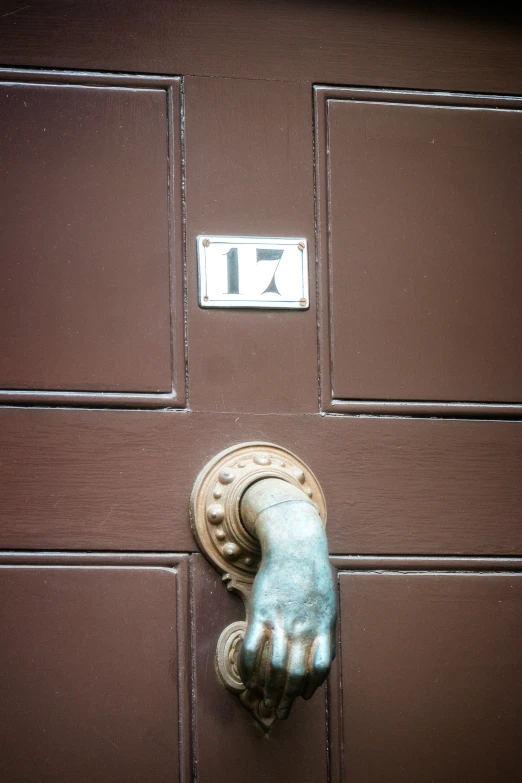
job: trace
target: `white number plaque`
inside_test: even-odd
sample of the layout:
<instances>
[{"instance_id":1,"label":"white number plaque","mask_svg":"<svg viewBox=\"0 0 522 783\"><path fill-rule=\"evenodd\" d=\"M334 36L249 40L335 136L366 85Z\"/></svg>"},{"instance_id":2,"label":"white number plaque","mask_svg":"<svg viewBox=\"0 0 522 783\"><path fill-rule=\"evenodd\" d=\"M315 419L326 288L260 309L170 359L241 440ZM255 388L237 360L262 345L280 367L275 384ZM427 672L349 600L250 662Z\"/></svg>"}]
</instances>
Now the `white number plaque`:
<instances>
[{"instance_id":1,"label":"white number plaque","mask_svg":"<svg viewBox=\"0 0 522 783\"><path fill-rule=\"evenodd\" d=\"M203 307L231 307L305 309L309 307L308 270L307 243L305 239L295 238L239 237L202 235L198 237L199 304Z\"/></svg>"}]
</instances>

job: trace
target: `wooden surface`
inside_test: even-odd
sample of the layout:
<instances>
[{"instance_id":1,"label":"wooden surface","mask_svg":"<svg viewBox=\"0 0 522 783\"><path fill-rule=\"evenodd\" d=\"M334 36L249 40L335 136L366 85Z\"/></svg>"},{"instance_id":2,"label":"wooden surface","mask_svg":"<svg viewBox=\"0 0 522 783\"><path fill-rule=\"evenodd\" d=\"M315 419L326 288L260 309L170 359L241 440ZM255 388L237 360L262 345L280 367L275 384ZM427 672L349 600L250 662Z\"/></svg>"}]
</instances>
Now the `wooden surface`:
<instances>
[{"instance_id":1,"label":"wooden surface","mask_svg":"<svg viewBox=\"0 0 522 783\"><path fill-rule=\"evenodd\" d=\"M190 404L193 409L210 411L313 412L318 406L313 193L312 96L309 86L300 84L188 78L185 84L188 333ZM198 306L197 281L196 236L205 233L241 236L302 237L308 240L311 304L307 311L203 309Z\"/></svg>"},{"instance_id":2,"label":"wooden surface","mask_svg":"<svg viewBox=\"0 0 522 783\"><path fill-rule=\"evenodd\" d=\"M371 400L514 403L522 399L522 365L517 347L522 339L518 214L522 206L519 153L522 142L522 102L487 99L410 94L334 90L319 92L327 122L320 136L319 162L325 169L327 207L321 211L321 233L329 237L328 256L320 259L323 270L328 266L327 301L323 318L328 344L322 364L326 391L336 400Z\"/></svg>"},{"instance_id":3,"label":"wooden surface","mask_svg":"<svg viewBox=\"0 0 522 783\"><path fill-rule=\"evenodd\" d=\"M519 399L516 338L508 334L519 275L504 219L515 210L516 184L501 166L499 148L519 126L487 129L478 113L465 129L474 147L446 151L452 173L463 162L470 177L455 181L459 189L479 185L481 240L496 222L505 245L484 245L468 230L480 283L469 304L483 357L462 328L456 338L461 349L449 378L423 329L409 388L417 384L417 402L396 417L343 415L367 411L343 406L321 416L318 389L332 368L316 352L326 309L295 313L200 311L196 304L195 237L200 233L303 235L312 249L321 220L314 226L314 202L322 194L314 164L313 84L510 95L522 93L522 26L515 13L406 2L249 2L245 0L121 0L42 0L37 4L0 0L0 48L4 79L26 82L9 95L31 94L34 104L2 114L9 187L4 187L2 285L14 288L3 312L1 366L10 385L1 400L35 407L0 407L0 549L0 581L2 624L0 777L7 782L200 780L378 781L436 780L483 783L516 779L520 768L520 555L522 551L522 426L506 399ZM327 497L329 543L341 578L341 645L326 701L323 690L264 739L246 712L217 682L212 658L224 624L242 615L238 603L196 551L188 520L188 497L199 469L219 451L244 440L270 440L294 451L315 471ZM352 299L332 341L367 340L363 357L349 356L339 394L353 394L381 347L364 316L393 290L392 267L363 289L366 305ZM442 333L444 317L461 326L464 314L450 298L454 289L466 300L468 275L450 262L454 242L438 258L441 274L426 300L409 298L402 317L417 326L420 305L435 302ZM434 209L458 202L440 166L429 166L419 152L416 167L433 182ZM369 197L358 228L387 252L390 245L381 214ZM434 388L462 396L469 387L482 402L468 408L422 407ZM507 298L497 333L476 317L490 291ZM386 126L372 152L382 154L392 129L413 133L417 120L397 122L388 108ZM386 378L372 378L366 394L405 375L402 362L388 364ZM398 178L390 209L405 203L417 219L428 213L401 191ZM353 190L342 190L336 225L348 243L357 237L341 222ZM352 123L339 118L335 147L357 142ZM396 211L392 227L419 241L412 221L404 225ZM486 176L498 188L509 185L497 204L484 185ZM184 406L187 386L187 411L147 411L139 408ZM53 95L52 138L43 130ZM137 407L133 410L89 410L90 406ZM126 189L126 156L131 155L130 189ZM381 183L373 170L373 193L382 195ZM28 384L32 391L14 392L13 382ZM374 407L372 413L397 413L396 408ZM452 125L444 143L460 139ZM312 300L316 272L311 254Z\"/></svg>"},{"instance_id":4,"label":"wooden surface","mask_svg":"<svg viewBox=\"0 0 522 783\"><path fill-rule=\"evenodd\" d=\"M197 706L195 741L197 749L197 777L203 783L227 783L235 776L257 783L291 778L306 783L324 783L328 780L327 761L325 688L320 688L312 700L306 702L300 699L294 704L290 718L286 721L276 721L267 737L233 694L227 693L217 679L214 662L217 639L225 626L245 616L239 598L227 593L220 577L201 555L193 555L194 639L196 653L194 686Z\"/></svg>"},{"instance_id":5,"label":"wooden surface","mask_svg":"<svg viewBox=\"0 0 522 783\"><path fill-rule=\"evenodd\" d=\"M183 561L171 568L102 564L79 567L61 560L52 565L0 565L2 643L1 655L2 680L0 706L1 735L0 774L2 781L22 780L31 783L71 780L106 782L129 781L190 780L185 771L190 756L184 744L188 723L188 706L185 694L179 694L185 680L180 675L187 662L179 638L185 631L187 572ZM178 728L180 709L185 713L181 724Z\"/></svg>"},{"instance_id":6,"label":"wooden surface","mask_svg":"<svg viewBox=\"0 0 522 783\"><path fill-rule=\"evenodd\" d=\"M0 84L0 118L2 189L2 244L0 330L0 389L76 391L170 392L172 385L170 334L168 199L169 174L166 132L167 101L165 91L19 84Z\"/></svg>"},{"instance_id":7,"label":"wooden surface","mask_svg":"<svg viewBox=\"0 0 522 783\"><path fill-rule=\"evenodd\" d=\"M0 48L3 64L240 78L303 81L321 83L515 93L520 92L522 58L520 13L495 5L483 10L480 4L390 2L358 0L296 3L285 0L256 4L243 0L179 0L168 4L161 0L125 0L116 4L93 0L45 0L28 5L18 0L0 1Z\"/></svg>"},{"instance_id":8,"label":"wooden surface","mask_svg":"<svg viewBox=\"0 0 522 783\"><path fill-rule=\"evenodd\" d=\"M357 783L426 779L438 783L449 781L515 781L519 778L522 738L520 719L520 684L522 676L522 576L513 574L445 574L349 573L340 574L343 756L340 779Z\"/></svg>"},{"instance_id":9,"label":"wooden surface","mask_svg":"<svg viewBox=\"0 0 522 783\"><path fill-rule=\"evenodd\" d=\"M227 415L186 413L5 409L0 411L1 497L0 546L7 548L126 549L195 551L195 544L188 522L188 499L196 476L207 460L227 446L250 440L272 441L291 450L310 465L323 487L328 507L328 533L331 553L406 554L520 554L522 550L520 511L522 504L521 423L338 417L314 415L306 416Z\"/></svg>"}]
</instances>

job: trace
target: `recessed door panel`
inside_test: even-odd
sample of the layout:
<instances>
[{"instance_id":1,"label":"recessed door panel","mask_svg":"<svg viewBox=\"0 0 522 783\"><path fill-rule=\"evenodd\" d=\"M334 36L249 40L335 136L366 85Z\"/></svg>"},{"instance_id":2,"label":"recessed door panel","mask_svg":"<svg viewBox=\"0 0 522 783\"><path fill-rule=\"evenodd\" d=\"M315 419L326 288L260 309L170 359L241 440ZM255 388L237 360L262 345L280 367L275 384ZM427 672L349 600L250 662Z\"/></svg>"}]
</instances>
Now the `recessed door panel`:
<instances>
[{"instance_id":1,"label":"recessed door panel","mask_svg":"<svg viewBox=\"0 0 522 783\"><path fill-rule=\"evenodd\" d=\"M111 404L108 394L119 395L119 404L133 404L132 394L152 395L138 400L143 406L155 405L153 394L162 394L174 401L173 386L180 361L175 336L173 357L173 291L180 283L173 274L173 238L169 223L176 224L169 212L182 208L173 181L173 151L178 133L169 103L177 88L176 81L139 86L130 80L56 75L55 83L24 75L15 82L4 72L0 88L1 253L0 278L0 387L4 401L82 403ZM177 100L173 100L174 114L179 118Z\"/></svg>"},{"instance_id":2,"label":"recessed door panel","mask_svg":"<svg viewBox=\"0 0 522 783\"><path fill-rule=\"evenodd\" d=\"M324 201L320 216L323 237L324 309L323 347L324 401L327 408L382 412L423 412L492 415L502 412L502 404L521 403L522 367L519 348L522 337L520 243L522 114L520 101L430 94L319 89L320 118L319 153Z\"/></svg>"},{"instance_id":3,"label":"recessed door panel","mask_svg":"<svg viewBox=\"0 0 522 783\"><path fill-rule=\"evenodd\" d=\"M185 568L183 562L165 567L146 567L138 565L0 565L1 621L2 628L0 721L1 725L0 779L40 783L61 780L80 780L86 783L120 783L178 780L187 758L180 758L181 739L189 720L179 673L187 664L182 651L187 619L185 603Z\"/></svg>"},{"instance_id":4,"label":"recessed door panel","mask_svg":"<svg viewBox=\"0 0 522 783\"><path fill-rule=\"evenodd\" d=\"M505 781L518 779L521 758L520 691L522 684L522 578L517 574L409 573L359 573L340 574L342 698L343 780L359 783L428 780L438 783L450 781Z\"/></svg>"}]
</instances>

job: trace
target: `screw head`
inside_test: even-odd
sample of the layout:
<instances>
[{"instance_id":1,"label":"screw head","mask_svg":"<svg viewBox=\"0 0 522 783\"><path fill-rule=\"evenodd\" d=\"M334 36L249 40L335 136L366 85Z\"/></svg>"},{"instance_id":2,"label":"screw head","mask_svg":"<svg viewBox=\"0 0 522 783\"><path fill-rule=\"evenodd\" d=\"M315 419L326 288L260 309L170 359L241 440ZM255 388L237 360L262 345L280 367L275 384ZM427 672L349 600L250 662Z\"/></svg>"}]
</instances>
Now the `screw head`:
<instances>
[{"instance_id":1,"label":"screw head","mask_svg":"<svg viewBox=\"0 0 522 783\"><path fill-rule=\"evenodd\" d=\"M300 251L304 250L305 248L305 243L301 241L300 241L297 246Z\"/></svg>"},{"instance_id":2,"label":"screw head","mask_svg":"<svg viewBox=\"0 0 522 783\"><path fill-rule=\"evenodd\" d=\"M208 247L210 244L210 240L208 238L204 238L202 244L204 245L202 246Z\"/></svg>"}]
</instances>

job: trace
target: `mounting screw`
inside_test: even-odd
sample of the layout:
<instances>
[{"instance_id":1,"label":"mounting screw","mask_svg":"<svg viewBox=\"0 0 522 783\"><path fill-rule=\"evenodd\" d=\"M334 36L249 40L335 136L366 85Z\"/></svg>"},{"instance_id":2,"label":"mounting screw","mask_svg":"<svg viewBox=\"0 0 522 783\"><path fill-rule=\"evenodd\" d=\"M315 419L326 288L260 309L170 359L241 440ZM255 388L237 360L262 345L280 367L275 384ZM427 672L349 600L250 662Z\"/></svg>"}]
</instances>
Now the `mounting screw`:
<instances>
[{"instance_id":1,"label":"mounting screw","mask_svg":"<svg viewBox=\"0 0 522 783\"><path fill-rule=\"evenodd\" d=\"M303 251L305 248L305 243L301 241L297 244L298 250Z\"/></svg>"},{"instance_id":2,"label":"mounting screw","mask_svg":"<svg viewBox=\"0 0 522 783\"><path fill-rule=\"evenodd\" d=\"M202 246L208 247L210 244L210 240L208 238L204 238L202 244L204 245Z\"/></svg>"}]
</instances>

